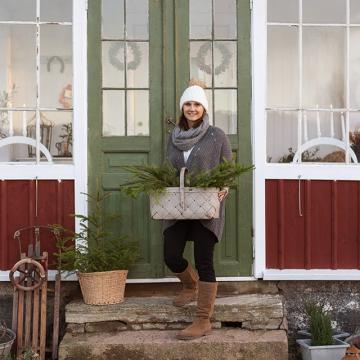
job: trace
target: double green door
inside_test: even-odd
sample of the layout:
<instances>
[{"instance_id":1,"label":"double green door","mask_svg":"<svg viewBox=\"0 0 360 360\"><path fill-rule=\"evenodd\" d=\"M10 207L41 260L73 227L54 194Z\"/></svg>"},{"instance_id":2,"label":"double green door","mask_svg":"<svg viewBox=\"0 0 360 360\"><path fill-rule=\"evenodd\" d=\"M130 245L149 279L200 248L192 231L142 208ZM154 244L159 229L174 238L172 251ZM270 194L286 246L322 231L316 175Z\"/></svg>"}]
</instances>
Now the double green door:
<instances>
[{"instance_id":1,"label":"double green door","mask_svg":"<svg viewBox=\"0 0 360 360\"><path fill-rule=\"evenodd\" d=\"M242 163L251 163L250 106L251 99L250 60L250 16L249 1L243 0L89 0L88 21L88 159L89 192L95 191L98 182L103 190L112 194L106 202L105 211L110 212L119 211L123 218L112 230L128 235L139 243L141 248L141 258L131 271L130 278L155 278L170 275L163 262L161 222L150 219L148 198L144 195L134 200L121 195L118 190L121 183L129 178L120 166L134 164L162 164L168 135L179 112L178 101L191 76L198 78L205 82L210 105L210 116L214 124L228 133L236 160ZM226 225L221 243L217 246L215 258L217 276L250 276L252 272L252 183L250 174L241 178L236 188L232 189L226 205ZM192 244L188 243L186 251L188 257L192 258Z\"/></svg>"}]
</instances>

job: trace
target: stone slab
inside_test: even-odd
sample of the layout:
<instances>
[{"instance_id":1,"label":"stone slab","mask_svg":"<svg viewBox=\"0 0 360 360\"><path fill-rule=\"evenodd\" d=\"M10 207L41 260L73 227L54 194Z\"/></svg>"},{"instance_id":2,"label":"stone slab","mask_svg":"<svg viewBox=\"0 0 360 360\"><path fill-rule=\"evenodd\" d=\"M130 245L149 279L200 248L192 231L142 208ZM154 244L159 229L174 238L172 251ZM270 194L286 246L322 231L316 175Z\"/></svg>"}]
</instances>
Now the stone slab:
<instances>
[{"instance_id":1,"label":"stone slab","mask_svg":"<svg viewBox=\"0 0 360 360\"><path fill-rule=\"evenodd\" d=\"M82 359L91 360L195 360L203 359L210 360L288 360L288 346L286 332L282 330L262 331L249 331L240 329L214 330L209 336L190 341L182 341L175 338L176 331L149 330L145 331L128 331L112 334L107 333L95 334L66 334L59 347L59 360L78 360Z\"/></svg>"},{"instance_id":2,"label":"stone slab","mask_svg":"<svg viewBox=\"0 0 360 360\"><path fill-rule=\"evenodd\" d=\"M130 297L120 304L99 306L87 305L80 301L73 301L66 306L66 323L84 323L114 321L120 321L127 324L158 323L187 323L192 322L196 307L196 303L194 302L182 308L176 307L172 305L172 299L167 297ZM248 329L279 329L282 323L284 315L283 310L282 299L280 295L266 294L248 294L245 295L217 298L215 304L215 308L212 320L215 322L233 322L242 323L242 327Z\"/></svg>"}]
</instances>

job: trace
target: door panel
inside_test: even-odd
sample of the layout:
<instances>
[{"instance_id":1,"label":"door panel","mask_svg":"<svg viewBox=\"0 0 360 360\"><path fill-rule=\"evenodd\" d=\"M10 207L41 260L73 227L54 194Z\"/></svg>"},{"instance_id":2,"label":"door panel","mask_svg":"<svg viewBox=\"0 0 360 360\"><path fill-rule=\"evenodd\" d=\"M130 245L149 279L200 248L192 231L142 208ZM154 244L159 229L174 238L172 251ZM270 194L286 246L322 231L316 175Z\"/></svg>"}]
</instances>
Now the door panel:
<instances>
[{"instance_id":1,"label":"door panel","mask_svg":"<svg viewBox=\"0 0 360 360\"><path fill-rule=\"evenodd\" d=\"M138 42L145 42L144 38L130 41L135 51L125 52L123 58L120 52L127 47L123 43L127 35L121 36L109 26L104 26L108 33L113 35L103 38L101 34L101 1L89 0L88 32L89 50L89 191L95 191L97 179L101 180L103 190L113 195L106 204L106 212L120 211L124 220L115 226L115 230L120 233L126 233L140 243L142 257L131 272L130 277L150 278L170 275L163 262L161 223L150 219L148 198L144 196L134 200L119 194L119 185L128 179L128 175L121 169L121 165L150 164L161 164L172 122L179 116L178 100L186 87L190 76L189 11L189 0L148 0L149 12L149 64L149 88L126 88L125 84L138 84L129 80L131 73L126 71L128 61L134 63ZM226 206L227 216L223 240L217 248L215 257L217 276L238 276L251 274L252 256L252 244L251 233L252 213L251 176L243 177L236 188L232 189ZM236 1L238 40L236 54L237 74L236 78L237 92L237 120L234 133L229 136L236 159L243 163L251 163L250 132L250 12L247 0ZM133 134L132 126L144 126L139 119L131 123L126 120L137 107L131 101L129 91L148 91L149 100L148 104L149 132L143 131L144 136L122 136ZM121 95L110 107L106 104L105 115L103 119L102 94L111 91ZM188 245L185 256L192 258L192 245ZM127 8L129 0L121 5L126 15ZM127 17L118 15L120 23L127 21ZM108 112L117 108L111 116ZM103 137L103 124L105 120L105 131ZM110 50L115 49L115 58ZM213 106L222 107L219 102ZM102 75L106 77L106 83L102 79ZM102 0L110 3L114 0ZM121 79L115 79L116 73ZM140 57L142 61L147 57ZM109 51L112 57L108 58ZM171 119L170 123L164 120Z\"/></svg>"}]
</instances>

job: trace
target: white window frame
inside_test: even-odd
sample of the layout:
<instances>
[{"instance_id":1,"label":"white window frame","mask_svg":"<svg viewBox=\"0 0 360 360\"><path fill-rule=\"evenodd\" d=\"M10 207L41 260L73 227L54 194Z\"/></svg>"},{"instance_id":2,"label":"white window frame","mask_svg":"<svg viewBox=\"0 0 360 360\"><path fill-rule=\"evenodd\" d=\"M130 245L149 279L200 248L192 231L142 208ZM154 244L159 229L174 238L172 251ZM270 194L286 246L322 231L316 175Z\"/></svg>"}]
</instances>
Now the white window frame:
<instances>
[{"instance_id":1,"label":"white window frame","mask_svg":"<svg viewBox=\"0 0 360 360\"><path fill-rule=\"evenodd\" d=\"M351 164L338 164L302 163L278 164L266 162L266 101L267 37L267 0L254 0L252 15L252 76L252 116L253 120L252 125L253 161L256 168L254 172L254 246L255 250L254 269L254 277L269 280L360 280L360 270L356 269L339 270L323 269L306 270L302 269L266 269L265 204L265 180L270 179L300 179L323 180L359 180L360 169L359 165Z\"/></svg>"},{"instance_id":2,"label":"white window frame","mask_svg":"<svg viewBox=\"0 0 360 360\"><path fill-rule=\"evenodd\" d=\"M87 103L87 0L73 0L73 42L72 46L73 52L73 97L74 101L73 116L73 132L74 136L73 149L73 164L48 164L44 163L34 164L9 164L11 163L0 164L0 181L11 180L74 180L75 213L80 214L87 214L87 205L85 193L87 193L87 179L88 175L87 170ZM0 271L0 281L9 281L8 271ZM56 271L49 271L49 279L53 281ZM76 219L75 227L77 232L79 229L79 220ZM67 280L76 280L73 276Z\"/></svg>"}]
</instances>

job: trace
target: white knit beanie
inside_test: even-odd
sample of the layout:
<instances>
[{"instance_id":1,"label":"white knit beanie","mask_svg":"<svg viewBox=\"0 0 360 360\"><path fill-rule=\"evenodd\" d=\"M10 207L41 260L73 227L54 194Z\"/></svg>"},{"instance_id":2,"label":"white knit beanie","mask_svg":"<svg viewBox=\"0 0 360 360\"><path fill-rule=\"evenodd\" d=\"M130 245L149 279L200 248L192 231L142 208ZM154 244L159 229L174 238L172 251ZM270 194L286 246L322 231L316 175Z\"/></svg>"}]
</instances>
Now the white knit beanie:
<instances>
[{"instance_id":1,"label":"white knit beanie","mask_svg":"<svg viewBox=\"0 0 360 360\"><path fill-rule=\"evenodd\" d=\"M179 103L181 112L184 104L185 103L189 101L194 101L199 103L203 106L207 113L208 111L208 101L205 92L203 88L197 85L193 85L193 86L188 87L183 93L180 99L180 103Z\"/></svg>"}]
</instances>

